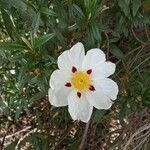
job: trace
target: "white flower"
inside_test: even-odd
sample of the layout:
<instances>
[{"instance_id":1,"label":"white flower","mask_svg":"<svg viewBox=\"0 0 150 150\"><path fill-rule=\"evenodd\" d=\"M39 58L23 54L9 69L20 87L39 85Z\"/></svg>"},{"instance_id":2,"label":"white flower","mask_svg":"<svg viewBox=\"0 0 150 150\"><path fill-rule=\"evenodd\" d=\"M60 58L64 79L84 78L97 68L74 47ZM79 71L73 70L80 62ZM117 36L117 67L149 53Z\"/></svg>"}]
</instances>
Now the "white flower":
<instances>
[{"instance_id":1,"label":"white flower","mask_svg":"<svg viewBox=\"0 0 150 150\"><path fill-rule=\"evenodd\" d=\"M52 74L50 80L50 88L48 94L50 103L56 107L68 105L69 112L73 120L80 120L87 123L90 119L93 110L93 106L98 109L109 109L113 102L110 100L116 100L118 92L118 87L116 83L112 80L107 78L115 72L115 64L110 62L106 62L105 54L101 50L97 48L89 50L85 56L84 44L80 43L75 44L71 49L64 52L58 57L58 65L59 69L55 70Z\"/></svg>"}]
</instances>

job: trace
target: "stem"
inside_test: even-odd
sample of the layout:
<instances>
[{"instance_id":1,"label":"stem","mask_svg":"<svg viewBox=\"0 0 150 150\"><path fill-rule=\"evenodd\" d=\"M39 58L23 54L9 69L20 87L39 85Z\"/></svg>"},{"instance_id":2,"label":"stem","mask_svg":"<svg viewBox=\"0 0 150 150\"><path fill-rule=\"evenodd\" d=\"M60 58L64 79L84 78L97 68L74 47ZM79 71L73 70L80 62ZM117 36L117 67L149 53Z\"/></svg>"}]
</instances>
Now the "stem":
<instances>
[{"instance_id":1,"label":"stem","mask_svg":"<svg viewBox=\"0 0 150 150\"><path fill-rule=\"evenodd\" d=\"M138 38L133 29L132 27L131 30L134 37L139 43L144 44L146 43L144 42Z\"/></svg>"},{"instance_id":2,"label":"stem","mask_svg":"<svg viewBox=\"0 0 150 150\"><path fill-rule=\"evenodd\" d=\"M147 28L146 24L145 26L145 30L148 41L150 41L150 38Z\"/></svg>"},{"instance_id":3,"label":"stem","mask_svg":"<svg viewBox=\"0 0 150 150\"><path fill-rule=\"evenodd\" d=\"M82 139L80 144L78 148L78 150L83 150L84 144L87 136L88 130L90 124L90 120L86 125Z\"/></svg>"},{"instance_id":4,"label":"stem","mask_svg":"<svg viewBox=\"0 0 150 150\"><path fill-rule=\"evenodd\" d=\"M134 133L127 142L123 149L123 150L127 150L127 148L130 144L134 137L136 136L145 130L148 130L150 128L150 124L145 124L147 125L143 126L137 130L138 131Z\"/></svg>"}]
</instances>

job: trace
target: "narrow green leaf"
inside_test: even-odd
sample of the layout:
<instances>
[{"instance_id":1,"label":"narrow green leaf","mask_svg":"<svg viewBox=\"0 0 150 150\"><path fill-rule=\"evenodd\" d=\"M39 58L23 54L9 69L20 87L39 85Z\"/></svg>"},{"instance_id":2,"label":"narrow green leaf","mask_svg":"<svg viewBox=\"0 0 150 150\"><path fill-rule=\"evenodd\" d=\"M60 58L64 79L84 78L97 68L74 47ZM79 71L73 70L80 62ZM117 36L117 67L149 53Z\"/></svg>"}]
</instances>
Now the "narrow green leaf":
<instances>
[{"instance_id":1,"label":"narrow green leaf","mask_svg":"<svg viewBox=\"0 0 150 150\"><path fill-rule=\"evenodd\" d=\"M27 49L27 47L23 45L15 43L9 42L1 42L0 45L0 49L7 50L23 50Z\"/></svg>"},{"instance_id":2,"label":"narrow green leaf","mask_svg":"<svg viewBox=\"0 0 150 150\"><path fill-rule=\"evenodd\" d=\"M20 139L18 139L14 141L10 143L10 144L6 146L5 150L14 150L15 149L17 144L19 140Z\"/></svg>"},{"instance_id":3,"label":"narrow green leaf","mask_svg":"<svg viewBox=\"0 0 150 150\"><path fill-rule=\"evenodd\" d=\"M19 9L23 11L27 9L27 7L24 1L22 0L10 0L4 1L6 0L0 0L0 6L2 4L3 7L4 5L10 7L10 8L13 7L17 9Z\"/></svg>"},{"instance_id":4,"label":"narrow green leaf","mask_svg":"<svg viewBox=\"0 0 150 150\"><path fill-rule=\"evenodd\" d=\"M75 14L76 14L81 18L85 17L84 16L84 13L83 12L79 6L75 4L73 4L73 10Z\"/></svg>"},{"instance_id":5,"label":"narrow green leaf","mask_svg":"<svg viewBox=\"0 0 150 150\"><path fill-rule=\"evenodd\" d=\"M0 55L2 58L6 58L6 54L5 54L4 50L0 49Z\"/></svg>"},{"instance_id":6,"label":"narrow green leaf","mask_svg":"<svg viewBox=\"0 0 150 150\"><path fill-rule=\"evenodd\" d=\"M134 17L137 13L137 12L139 9L142 3L141 4L141 0L133 0L132 7L133 15Z\"/></svg>"},{"instance_id":7,"label":"narrow green leaf","mask_svg":"<svg viewBox=\"0 0 150 150\"><path fill-rule=\"evenodd\" d=\"M15 116L16 121L19 117L22 111L22 105L18 105L20 106L16 109Z\"/></svg>"},{"instance_id":8,"label":"narrow green leaf","mask_svg":"<svg viewBox=\"0 0 150 150\"><path fill-rule=\"evenodd\" d=\"M84 4L86 8L87 7L88 8L91 2L91 0L84 0Z\"/></svg>"},{"instance_id":9,"label":"narrow green leaf","mask_svg":"<svg viewBox=\"0 0 150 150\"><path fill-rule=\"evenodd\" d=\"M1 99L0 103L0 107L3 113L7 116L10 114L10 110L8 104L8 102L6 101L2 101Z\"/></svg>"},{"instance_id":10,"label":"narrow green leaf","mask_svg":"<svg viewBox=\"0 0 150 150\"><path fill-rule=\"evenodd\" d=\"M28 64L26 63L27 64L23 63L20 69L18 77L18 85L20 92L21 92L26 82L25 80L26 76L26 72L28 68Z\"/></svg>"},{"instance_id":11,"label":"narrow green leaf","mask_svg":"<svg viewBox=\"0 0 150 150\"><path fill-rule=\"evenodd\" d=\"M127 16L129 19L131 17L130 12L130 10L128 2L125 0L119 0L118 3L119 6L124 13L126 17Z\"/></svg>"},{"instance_id":12,"label":"narrow green leaf","mask_svg":"<svg viewBox=\"0 0 150 150\"><path fill-rule=\"evenodd\" d=\"M40 10L41 13L51 16L57 16L55 12L51 9L45 8L47 7L42 7Z\"/></svg>"},{"instance_id":13,"label":"narrow green leaf","mask_svg":"<svg viewBox=\"0 0 150 150\"><path fill-rule=\"evenodd\" d=\"M54 33L50 33L45 35L44 35L35 39L34 40L34 48L38 48L48 41L56 35Z\"/></svg>"},{"instance_id":14,"label":"narrow green leaf","mask_svg":"<svg viewBox=\"0 0 150 150\"><path fill-rule=\"evenodd\" d=\"M32 27L34 32L38 32L37 31L39 27L40 21L40 13L37 13L32 23Z\"/></svg>"},{"instance_id":15,"label":"narrow green leaf","mask_svg":"<svg viewBox=\"0 0 150 150\"><path fill-rule=\"evenodd\" d=\"M123 53L117 46L112 44L110 47L110 52L119 59L123 59L125 55Z\"/></svg>"},{"instance_id":16,"label":"narrow green leaf","mask_svg":"<svg viewBox=\"0 0 150 150\"><path fill-rule=\"evenodd\" d=\"M92 124L95 123L101 122L100 121L103 116L104 116L107 111L105 110L96 110L96 112L95 112L93 117L92 120Z\"/></svg>"},{"instance_id":17,"label":"narrow green leaf","mask_svg":"<svg viewBox=\"0 0 150 150\"><path fill-rule=\"evenodd\" d=\"M30 100L32 102L38 100L39 100L44 97L47 93L47 91L41 91L39 92L33 96L32 97Z\"/></svg>"},{"instance_id":18,"label":"narrow green leaf","mask_svg":"<svg viewBox=\"0 0 150 150\"><path fill-rule=\"evenodd\" d=\"M92 22L91 25L91 33L95 40L99 42L101 39L100 31L99 28L98 24L95 23L97 22Z\"/></svg>"},{"instance_id":19,"label":"narrow green leaf","mask_svg":"<svg viewBox=\"0 0 150 150\"><path fill-rule=\"evenodd\" d=\"M15 35L14 32L15 32L13 23L11 19L10 20L10 15L3 9L1 9L2 19L3 17L5 27L8 34L13 40L15 39Z\"/></svg>"}]
</instances>

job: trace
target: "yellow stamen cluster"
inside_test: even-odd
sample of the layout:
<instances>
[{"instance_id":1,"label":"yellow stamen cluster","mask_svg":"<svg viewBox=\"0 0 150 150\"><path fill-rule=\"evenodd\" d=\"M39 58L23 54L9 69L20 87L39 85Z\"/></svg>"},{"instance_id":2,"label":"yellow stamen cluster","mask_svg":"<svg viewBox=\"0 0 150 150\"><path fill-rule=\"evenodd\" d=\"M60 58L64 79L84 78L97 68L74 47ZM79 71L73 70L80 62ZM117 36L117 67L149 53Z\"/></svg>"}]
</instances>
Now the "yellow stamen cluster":
<instances>
[{"instance_id":1,"label":"yellow stamen cluster","mask_svg":"<svg viewBox=\"0 0 150 150\"><path fill-rule=\"evenodd\" d=\"M89 88L92 82L89 75L85 72L81 71L78 71L74 73L72 78L71 81L72 84L75 89L79 91L90 89Z\"/></svg>"}]
</instances>

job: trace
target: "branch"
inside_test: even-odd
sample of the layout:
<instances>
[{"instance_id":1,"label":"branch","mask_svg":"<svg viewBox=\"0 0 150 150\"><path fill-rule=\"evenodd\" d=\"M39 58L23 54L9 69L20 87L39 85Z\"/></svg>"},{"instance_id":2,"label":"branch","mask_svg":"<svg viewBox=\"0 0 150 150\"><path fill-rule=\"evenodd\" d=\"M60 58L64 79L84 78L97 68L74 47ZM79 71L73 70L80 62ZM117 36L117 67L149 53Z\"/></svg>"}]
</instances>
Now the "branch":
<instances>
[{"instance_id":1,"label":"branch","mask_svg":"<svg viewBox=\"0 0 150 150\"><path fill-rule=\"evenodd\" d=\"M106 56L108 60L109 58L109 54L110 48L109 41L110 43L109 38L109 37L107 33L104 33L106 37L107 41L107 51Z\"/></svg>"},{"instance_id":2,"label":"branch","mask_svg":"<svg viewBox=\"0 0 150 150\"><path fill-rule=\"evenodd\" d=\"M139 43L144 44L146 43L144 42L138 38L133 29L132 27L131 30L134 37Z\"/></svg>"},{"instance_id":3,"label":"branch","mask_svg":"<svg viewBox=\"0 0 150 150\"><path fill-rule=\"evenodd\" d=\"M147 37L148 41L150 41L150 38L147 27L145 24L145 30Z\"/></svg>"},{"instance_id":4,"label":"branch","mask_svg":"<svg viewBox=\"0 0 150 150\"><path fill-rule=\"evenodd\" d=\"M80 144L78 148L78 150L82 150L84 146L85 141L87 136L88 129L90 124L90 120L86 125L82 139Z\"/></svg>"},{"instance_id":5,"label":"branch","mask_svg":"<svg viewBox=\"0 0 150 150\"><path fill-rule=\"evenodd\" d=\"M1 150L3 150L4 144L6 137L6 136L8 132L8 129L7 131L3 137L2 139L1 146Z\"/></svg>"},{"instance_id":6,"label":"branch","mask_svg":"<svg viewBox=\"0 0 150 150\"><path fill-rule=\"evenodd\" d=\"M136 136L145 130L146 130L150 129L150 124L147 124L143 126L136 131L130 138L127 142L123 149L123 150L127 150L127 148L130 144L135 136Z\"/></svg>"},{"instance_id":7,"label":"branch","mask_svg":"<svg viewBox=\"0 0 150 150\"><path fill-rule=\"evenodd\" d=\"M20 138L15 148L15 150L19 150L18 147L21 141L23 141L26 137L30 135L31 133L36 132L37 128L35 128L25 134L24 136Z\"/></svg>"},{"instance_id":8,"label":"branch","mask_svg":"<svg viewBox=\"0 0 150 150\"><path fill-rule=\"evenodd\" d=\"M12 134L5 137L5 139L7 139L17 135L23 132L25 132L31 128L31 126L29 126L25 128ZM4 138L0 138L0 142L2 139Z\"/></svg>"}]
</instances>

